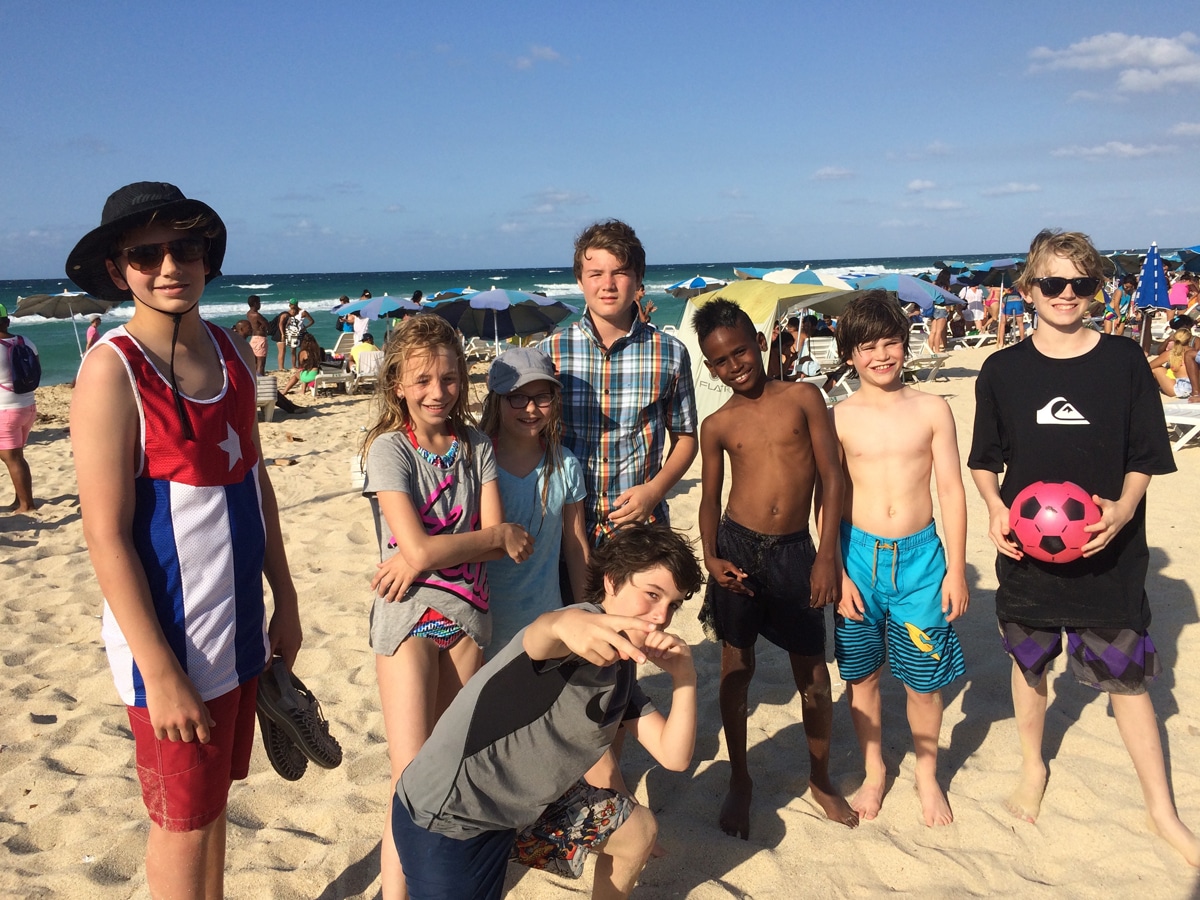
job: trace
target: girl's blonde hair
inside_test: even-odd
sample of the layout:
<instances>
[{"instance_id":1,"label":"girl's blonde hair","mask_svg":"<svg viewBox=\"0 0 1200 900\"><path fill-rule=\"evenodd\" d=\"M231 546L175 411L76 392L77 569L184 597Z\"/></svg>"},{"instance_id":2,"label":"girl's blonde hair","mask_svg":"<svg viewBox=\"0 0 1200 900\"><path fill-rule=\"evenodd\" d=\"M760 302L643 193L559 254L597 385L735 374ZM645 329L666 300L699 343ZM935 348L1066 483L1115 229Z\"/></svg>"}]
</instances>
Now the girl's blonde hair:
<instances>
[{"instance_id":1,"label":"girl's blonde hair","mask_svg":"<svg viewBox=\"0 0 1200 900\"><path fill-rule=\"evenodd\" d=\"M553 398L541 433L545 444L545 464L541 481L542 517L547 512L549 487L552 476L562 468L562 398L560 386L548 381ZM495 443L499 435L501 415L501 404L506 402L507 395L490 390L484 399L480 427Z\"/></svg>"},{"instance_id":2,"label":"girl's blonde hair","mask_svg":"<svg viewBox=\"0 0 1200 900\"><path fill-rule=\"evenodd\" d=\"M1182 377L1185 351L1190 347L1193 336L1191 330L1186 328L1180 328L1173 333L1173 343L1169 357L1170 368L1178 377Z\"/></svg>"},{"instance_id":3,"label":"girl's blonde hair","mask_svg":"<svg viewBox=\"0 0 1200 900\"><path fill-rule=\"evenodd\" d=\"M469 374L462 343L455 331L445 319L433 313L422 313L404 319L386 343L384 350L385 355L379 375L375 395L380 417L364 438L362 453L364 464L371 444L380 435L411 426L411 418L406 401L397 395L409 361L430 355L444 348L450 350L455 359L460 386L459 394L450 410L449 419L459 440L460 453L465 463L471 459L471 445L465 434L466 429L474 424L468 405Z\"/></svg>"}]
</instances>

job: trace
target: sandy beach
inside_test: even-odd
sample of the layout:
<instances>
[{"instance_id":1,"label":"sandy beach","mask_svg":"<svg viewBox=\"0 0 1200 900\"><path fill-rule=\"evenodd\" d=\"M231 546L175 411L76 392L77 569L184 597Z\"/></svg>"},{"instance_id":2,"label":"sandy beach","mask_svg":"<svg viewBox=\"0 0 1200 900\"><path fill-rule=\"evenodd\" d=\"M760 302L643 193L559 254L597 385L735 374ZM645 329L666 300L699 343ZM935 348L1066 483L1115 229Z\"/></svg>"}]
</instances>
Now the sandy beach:
<instances>
[{"instance_id":1,"label":"sandy beach","mask_svg":"<svg viewBox=\"0 0 1200 900\"><path fill-rule=\"evenodd\" d=\"M762 641L750 705L750 763L756 786L749 842L724 836L715 826L729 771L717 707L719 647L703 639L693 598L676 618L675 629L694 645L700 688L700 735L692 769L682 774L663 772L635 745L626 750L625 777L657 815L667 856L648 865L635 897L747 898L1018 895L1024 897L1197 897L1200 876L1147 830L1139 786L1104 697L1070 679L1060 658L1051 677L1046 739L1051 775L1039 823L1017 822L1001 805L1017 774L1018 752L1009 691L1009 663L998 642L994 615L994 551L986 536L986 516L963 465L969 508L968 575L973 602L959 628L968 674L946 690L939 773L957 819L952 826L932 830L921 825L901 686L885 675L884 749L892 783L879 818L852 831L826 821L806 791L808 767L800 710L785 654ZM41 508L35 516L0 515L0 897L111 900L148 897L142 867L147 823L132 762L133 744L99 641L101 598L84 545L68 433L69 387L38 390L39 419L27 452ZM352 463L373 410L367 397L296 399L315 410L260 425L264 452L279 501L289 558L300 596L306 640L295 668L317 695L345 752L344 764L331 772L313 767L294 785L277 777L257 743L249 777L230 791L227 896L322 899L377 896L378 846L387 792L388 766L372 656L367 641L368 583L376 557L370 511L351 481ZM1200 448L1178 452L1179 473L1153 480L1149 492L1151 630L1166 672L1150 689L1161 723L1175 797L1184 823L1200 830L1200 626L1192 581L1200 582L1200 557L1189 556L1191 511L1200 495ZM946 396L955 414L963 459L971 438L974 377L990 349L955 351L939 381L921 388ZM833 777L844 793L853 793L862 779L861 761L829 637L829 655L835 688ZM528 900L587 895L590 885L513 869L509 896ZM672 521L698 538L699 458L671 497ZM668 699L669 679L647 666L643 683L652 697ZM7 503L12 489L4 478L0 494Z\"/></svg>"}]
</instances>

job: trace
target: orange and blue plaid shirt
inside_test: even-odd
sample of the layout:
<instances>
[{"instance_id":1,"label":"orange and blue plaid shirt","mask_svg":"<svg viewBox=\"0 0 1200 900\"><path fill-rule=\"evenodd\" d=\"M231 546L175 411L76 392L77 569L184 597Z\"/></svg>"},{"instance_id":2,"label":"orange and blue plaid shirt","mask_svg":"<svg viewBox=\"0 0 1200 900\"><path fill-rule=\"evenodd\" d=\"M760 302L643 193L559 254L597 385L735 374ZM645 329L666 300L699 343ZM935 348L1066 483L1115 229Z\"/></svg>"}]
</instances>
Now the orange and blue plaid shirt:
<instances>
[{"instance_id":1,"label":"orange and blue plaid shirt","mask_svg":"<svg viewBox=\"0 0 1200 900\"><path fill-rule=\"evenodd\" d=\"M563 444L583 463L586 488L585 513L589 538L595 545L615 532L608 520L616 498L631 487L650 481L661 469L669 434L695 434L697 416L689 354L682 342L636 319L629 332L606 349L596 334L590 315L586 312L580 321L544 340L539 347L552 358L563 386ZM668 523L667 505L664 499L655 509L649 521Z\"/></svg>"}]
</instances>

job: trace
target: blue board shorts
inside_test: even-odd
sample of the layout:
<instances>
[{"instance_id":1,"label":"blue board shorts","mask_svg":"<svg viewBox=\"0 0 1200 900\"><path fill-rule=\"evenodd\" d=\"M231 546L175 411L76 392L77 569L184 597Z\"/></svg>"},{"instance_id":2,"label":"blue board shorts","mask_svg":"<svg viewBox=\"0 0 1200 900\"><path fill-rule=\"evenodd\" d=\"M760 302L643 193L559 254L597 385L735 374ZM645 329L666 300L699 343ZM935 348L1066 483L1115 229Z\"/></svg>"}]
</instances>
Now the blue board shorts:
<instances>
[{"instance_id":1,"label":"blue board shorts","mask_svg":"<svg viewBox=\"0 0 1200 900\"><path fill-rule=\"evenodd\" d=\"M914 535L898 539L877 537L842 521L841 546L845 570L863 597L864 612L862 622L835 615L835 654L841 677L847 681L861 680L881 668L886 652L892 672L900 681L918 693L930 693L943 687L965 672L960 642L942 610L942 583L946 572L945 553L933 523Z\"/></svg>"},{"instance_id":2,"label":"blue board shorts","mask_svg":"<svg viewBox=\"0 0 1200 900\"><path fill-rule=\"evenodd\" d=\"M1023 316L1025 312L1024 300L1018 299L1005 301L1003 308L1004 315L1009 316Z\"/></svg>"}]
</instances>

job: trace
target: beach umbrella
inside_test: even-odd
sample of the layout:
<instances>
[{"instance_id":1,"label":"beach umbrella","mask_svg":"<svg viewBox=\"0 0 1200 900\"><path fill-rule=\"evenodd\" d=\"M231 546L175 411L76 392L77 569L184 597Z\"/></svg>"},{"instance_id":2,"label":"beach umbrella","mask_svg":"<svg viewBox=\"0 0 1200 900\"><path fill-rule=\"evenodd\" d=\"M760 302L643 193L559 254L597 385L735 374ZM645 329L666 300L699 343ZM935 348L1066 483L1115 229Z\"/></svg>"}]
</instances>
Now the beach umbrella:
<instances>
[{"instance_id":1,"label":"beach umbrella","mask_svg":"<svg viewBox=\"0 0 1200 900\"><path fill-rule=\"evenodd\" d=\"M1144 258L1141 254L1127 253L1112 253L1104 257L1111 262L1114 272L1118 277L1139 272L1143 264Z\"/></svg>"},{"instance_id":2,"label":"beach umbrella","mask_svg":"<svg viewBox=\"0 0 1200 900\"><path fill-rule=\"evenodd\" d=\"M1171 309L1168 285L1156 243L1152 243L1146 255L1142 267L1137 290L1134 296L1134 302L1139 309Z\"/></svg>"},{"instance_id":3,"label":"beach umbrella","mask_svg":"<svg viewBox=\"0 0 1200 900\"><path fill-rule=\"evenodd\" d=\"M478 337L494 341L498 356L500 340L515 337L524 337L551 330L560 322L579 310L558 300L539 295L512 290L493 289L452 300L424 305L425 311L443 317L462 332L465 337Z\"/></svg>"},{"instance_id":4,"label":"beach umbrella","mask_svg":"<svg viewBox=\"0 0 1200 900\"><path fill-rule=\"evenodd\" d=\"M39 316L50 319L71 319L79 352L82 358L83 350L75 318L78 315L94 315L107 313L116 303L95 298L85 293L70 293L65 291L59 294L37 294L18 298L17 307L10 313L14 317Z\"/></svg>"},{"instance_id":5,"label":"beach umbrella","mask_svg":"<svg viewBox=\"0 0 1200 900\"><path fill-rule=\"evenodd\" d=\"M407 299L390 297L385 291L383 295L354 303L338 311L342 315L353 313L368 319L375 320L389 317L400 311L415 312L422 310L422 306Z\"/></svg>"},{"instance_id":6,"label":"beach umbrella","mask_svg":"<svg viewBox=\"0 0 1200 900\"><path fill-rule=\"evenodd\" d=\"M688 299L692 297L724 286L727 282L697 275L693 278L682 280L665 288L665 292L679 299Z\"/></svg>"},{"instance_id":7,"label":"beach umbrella","mask_svg":"<svg viewBox=\"0 0 1200 900\"><path fill-rule=\"evenodd\" d=\"M958 283L970 285L978 285L1003 288L1014 282L1018 269L1023 266L1025 261L1025 257L1011 257L987 261L970 265L960 276L956 276Z\"/></svg>"},{"instance_id":8,"label":"beach umbrella","mask_svg":"<svg viewBox=\"0 0 1200 900\"><path fill-rule=\"evenodd\" d=\"M426 301L426 305L433 303L455 300L460 298L477 292L469 286L459 288L449 288L438 291L430 298Z\"/></svg>"},{"instance_id":9,"label":"beach umbrella","mask_svg":"<svg viewBox=\"0 0 1200 900\"><path fill-rule=\"evenodd\" d=\"M1141 344L1148 353L1151 342L1153 309L1171 310L1168 285L1156 243L1152 242L1146 255L1132 303L1132 308L1144 310L1141 328Z\"/></svg>"},{"instance_id":10,"label":"beach umbrella","mask_svg":"<svg viewBox=\"0 0 1200 900\"><path fill-rule=\"evenodd\" d=\"M805 284L818 286L822 285L832 289L847 289L851 286L842 278L815 271L807 267L802 269L778 267L772 268L743 267L734 269L735 275L742 279L749 280L756 279L779 284Z\"/></svg>"},{"instance_id":11,"label":"beach umbrella","mask_svg":"<svg viewBox=\"0 0 1200 900\"><path fill-rule=\"evenodd\" d=\"M920 307L923 315L930 316L935 300L947 305L965 306L965 301L948 291L915 277L902 274L890 274L881 276L858 279L853 284L854 288L862 290L881 289L892 292L903 303L913 303Z\"/></svg>"},{"instance_id":12,"label":"beach umbrella","mask_svg":"<svg viewBox=\"0 0 1200 900\"><path fill-rule=\"evenodd\" d=\"M850 288L850 284L842 278L805 268L800 270L792 269L780 269L768 272L763 276L763 280L771 283L792 284L806 284L826 287L836 290L846 290Z\"/></svg>"}]
</instances>

